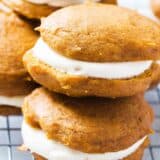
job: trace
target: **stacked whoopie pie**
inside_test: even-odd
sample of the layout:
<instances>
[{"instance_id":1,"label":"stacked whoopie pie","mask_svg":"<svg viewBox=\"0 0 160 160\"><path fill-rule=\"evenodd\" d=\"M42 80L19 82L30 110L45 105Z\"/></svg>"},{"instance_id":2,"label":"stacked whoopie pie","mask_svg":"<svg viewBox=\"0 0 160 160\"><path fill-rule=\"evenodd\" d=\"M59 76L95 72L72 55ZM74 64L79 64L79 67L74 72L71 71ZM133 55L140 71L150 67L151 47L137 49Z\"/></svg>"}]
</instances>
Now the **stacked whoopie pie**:
<instances>
[{"instance_id":1,"label":"stacked whoopie pie","mask_svg":"<svg viewBox=\"0 0 160 160\"><path fill-rule=\"evenodd\" d=\"M43 20L39 29L41 36L33 48L26 53L23 58L25 66L34 80L44 87L37 89L25 98L23 106L24 121L22 127L22 133L24 141L24 145L28 148L37 160L96 160L141 160L144 150L149 144L148 136L152 133L151 125L153 120L153 114L149 105L144 99L143 93L151 86L159 72L159 65L156 61L160 59L160 26L156 23L142 16L131 10L111 5L92 3L85 3L87 4L75 5L58 10Z\"/></svg>"},{"instance_id":2,"label":"stacked whoopie pie","mask_svg":"<svg viewBox=\"0 0 160 160\"><path fill-rule=\"evenodd\" d=\"M2 4L0 2L0 115L19 114L21 113L20 108L23 102L24 96L28 95L36 86L36 84L34 83L29 75L23 65L22 58L24 54L28 49L32 48L35 43L36 42L38 37L37 35L33 30L32 26L18 16L9 9Z\"/></svg>"},{"instance_id":3,"label":"stacked whoopie pie","mask_svg":"<svg viewBox=\"0 0 160 160\"><path fill-rule=\"evenodd\" d=\"M0 63L0 115L20 114L21 112L20 108L23 102L25 96L29 94L29 93L38 86L32 80L27 71L24 67L22 60L22 58L25 52L33 47L38 38L38 34L34 31L34 27L37 26L37 20L34 20L48 15L55 10L70 4L81 3L81 1L75 0L62 1L53 0L47 1L41 0L43 1L32 0L34 1L28 0L1 0L0 3ZM103 0L99 2L106 3L116 3L116 0Z\"/></svg>"},{"instance_id":4,"label":"stacked whoopie pie","mask_svg":"<svg viewBox=\"0 0 160 160\"><path fill-rule=\"evenodd\" d=\"M70 0L66 1L61 0L61 1L50 0L49 2L43 0L41 1L33 0L33 2L30 0L30 2L25 0L1 0L0 3L0 115L20 114L21 112L20 108L23 102L25 96L29 94L31 91L37 87L37 85L32 79L29 75L27 71L24 67L22 60L22 58L25 52L33 47L39 36L34 30L34 26L37 25L36 21L30 19L38 19L44 16L46 16L50 13L59 8L60 7L51 7L54 3L58 5L58 4L63 6L72 4L76 3L80 3L81 1ZM116 3L116 0L103 0L99 2L108 3ZM48 5L51 4L51 6Z\"/></svg>"}]
</instances>

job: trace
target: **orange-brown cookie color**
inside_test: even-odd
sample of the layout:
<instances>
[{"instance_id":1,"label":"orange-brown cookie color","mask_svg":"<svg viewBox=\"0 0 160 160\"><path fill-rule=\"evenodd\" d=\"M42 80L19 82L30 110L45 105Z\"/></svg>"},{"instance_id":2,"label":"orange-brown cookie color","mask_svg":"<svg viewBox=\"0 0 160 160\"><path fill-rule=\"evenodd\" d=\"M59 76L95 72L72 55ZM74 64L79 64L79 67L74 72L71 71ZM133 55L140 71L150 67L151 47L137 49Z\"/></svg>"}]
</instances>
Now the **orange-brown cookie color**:
<instances>
[{"instance_id":1,"label":"orange-brown cookie color","mask_svg":"<svg viewBox=\"0 0 160 160\"><path fill-rule=\"evenodd\" d=\"M34 32L32 28L27 22L23 20L11 11L7 12L6 12L0 8L0 95L8 96L12 96L25 95L27 94L34 89L36 85L33 82L23 65L22 61L22 57L25 52L29 49L32 48L36 41L38 37L36 33Z\"/></svg>"},{"instance_id":2,"label":"orange-brown cookie color","mask_svg":"<svg viewBox=\"0 0 160 160\"><path fill-rule=\"evenodd\" d=\"M154 14L159 18L160 18L160 1L158 0L151 0L151 6Z\"/></svg>"},{"instance_id":3,"label":"orange-brown cookie color","mask_svg":"<svg viewBox=\"0 0 160 160\"><path fill-rule=\"evenodd\" d=\"M63 73L47 65L41 61L40 61L32 55L31 51L24 55L24 63L28 71L35 81L46 87L50 90L56 92L65 94L69 96L79 97L80 96L91 96L110 97L114 98L115 97L119 97L130 96L135 95L148 89L153 81L154 81L157 75L160 71L159 69L159 65L155 64L153 65L151 69L147 70L146 72L139 76L128 79L121 79L113 80L96 78L77 76L72 75L65 73Z\"/></svg>"},{"instance_id":4,"label":"orange-brown cookie color","mask_svg":"<svg viewBox=\"0 0 160 160\"><path fill-rule=\"evenodd\" d=\"M59 53L70 58L86 61L106 62L125 61L148 60L155 60L160 59L160 25L154 22L147 18L140 15L136 12L125 8L121 8L114 5L107 5L96 3L89 3L84 5L78 5L65 8L53 13L45 19L42 20L42 24L39 28L42 37L47 44L53 49Z\"/></svg>"},{"instance_id":5,"label":"orange-brown cookie color","mask_svg":"<svg viewBox=\"0 0 160 160\"><path fill-rule=\"evenodd\" d=\"M160 82L160 65L157 65L157 68L154 75L153 76L153 80L151 84L150 89L152 89L157 86Z\"/></svg>"},{"instance_id":6,"label":"orange-brown cookie color","mask_svg":"<svg viewBox=\"0 0 160 160\"><path fill-rule=\"evenodd\" d=\"M101 3L113 4L117 4L117 0L101 0L100 4Z\"/></svg>"},{"instance_id":7,"label":"orange-brown cookie color","mask_svg":"<svg viewBox=\"0 0 160 160\"><path fill-rule=\"evenodd\" d=\"M16 107L17 106L10 106L4 105L0 105L0 115L2 116L15 115L21 115L21 109Z\"/></svg>"},{"instance_id":8,"label":"orange-brown cookie color","mask_svg":"<svg viewBox=\"0 0 160 160\"><path fill-rule=\"evenodd\" d=\"M91 98L73 98L62 95L57 94L50 92L45 89L41 88L36 90L26 98L23 105L23 112L25 120L33 127L37 127L43 130L49 139L56 140L69 147L83 152L90 153L97 153L112 152L117 151L128 148L143 137L151 133L151 125L153 117L152 111L148 104L144 100L142 95L134 97L119 99L110 99L90 97Z\"/></svg>"},{"instance_id":9,"label":"orange-brown cookie color","mask_svg":"<svg viewBox=\"0 0 160 160\"><path fill-rule=\"evenodd\" d=\"M20 14L30 19L40 19L40 18L48 16L50 14L60 8L46 5L40 5L28 2L25 0L2 0L2 2L15 11ZM102 0L102 3L116 4L116 0Z\"/></svg>"},{"instance_id":10,"label":"orange-brown cookie color","mask_svg":"<svg viewBox=\"0 0 160 160\"><path fill-rule=\"evenodd\" d=\"M12 9L18 13L28 18L33 19L40 19L40 18L48 16L50 14L57 9L59 9L55 7L51 7L47 5L39 5L27 2L28 1L22 0L2 0L4 4L5 4Z\"/></svg>"}]
</instances>

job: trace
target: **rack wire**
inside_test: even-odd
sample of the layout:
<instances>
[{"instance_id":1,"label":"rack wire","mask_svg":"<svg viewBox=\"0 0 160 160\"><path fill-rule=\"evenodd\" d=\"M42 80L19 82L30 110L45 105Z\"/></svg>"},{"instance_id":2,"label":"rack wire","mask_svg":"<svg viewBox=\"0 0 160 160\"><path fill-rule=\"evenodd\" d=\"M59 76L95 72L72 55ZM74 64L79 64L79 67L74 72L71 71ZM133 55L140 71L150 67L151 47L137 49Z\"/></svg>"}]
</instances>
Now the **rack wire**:
<instances>
[{"instance_id":1,"label":"rack wire","mask_svg":"<svg viewBox=\"0 0 160 160\"><path fill-rule=\"evenodd\" d=\"M20 131L22 120L22 116L8 116L6 117L0 116L0 160L33 160L32 156L28 153L19 151L19 150L16 148L22 144L22 140ZM152 106L155 113L155 119L153 125L154 131L155 129L155 134L150 137L151 143L151 144L148 149L146 149L143 160L160 160L160 88L157 88L157 89L149 91L145 94L145 97Z\"/></svg>"}]
</instances>

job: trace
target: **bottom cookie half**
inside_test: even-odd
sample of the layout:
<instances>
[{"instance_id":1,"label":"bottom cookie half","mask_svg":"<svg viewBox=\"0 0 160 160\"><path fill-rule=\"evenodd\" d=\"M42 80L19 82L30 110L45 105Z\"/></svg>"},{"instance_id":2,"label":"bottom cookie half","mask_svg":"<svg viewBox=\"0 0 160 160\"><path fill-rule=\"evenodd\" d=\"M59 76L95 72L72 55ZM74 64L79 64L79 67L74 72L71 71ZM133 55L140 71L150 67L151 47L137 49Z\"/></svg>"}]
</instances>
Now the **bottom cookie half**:
<instances>
[{"instance_id":1,"label":"bottom cookie half","mask_svg":"<svg viewBox=\"0 0 160 160\"><path fill-rule=\"evenodd\" d=\"M149 140L146 140L144 144L134 153L128 157L127 157L124 159L122 160L142 160L142 159L144 152L145 148L148 146L149 142ZM35 153L33 153L33 156L35 160L48 160L44 158L43 157Z\"/></svg>"},{"instance_id":2,"label":"bottom cookie half","mask_svg":"<svg viewBox=\"0 0 160 160\"><path fill-rule=\"evenodd\" d=\"M14 106L0 105L0 116L4 116L13 115L21 115L21 109Z\"/></svg>"}]
</instances>

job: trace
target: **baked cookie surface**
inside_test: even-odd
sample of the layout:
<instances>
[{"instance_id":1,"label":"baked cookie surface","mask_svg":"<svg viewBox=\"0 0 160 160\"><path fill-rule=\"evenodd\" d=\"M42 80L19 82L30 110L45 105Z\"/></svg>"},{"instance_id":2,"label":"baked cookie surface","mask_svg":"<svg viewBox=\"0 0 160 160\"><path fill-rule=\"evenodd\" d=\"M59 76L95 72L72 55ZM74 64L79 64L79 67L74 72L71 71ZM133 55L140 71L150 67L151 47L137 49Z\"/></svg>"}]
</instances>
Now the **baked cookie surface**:
<instances>
[{"instance_id":1,"label":"baked cookie surface","mask_svg":"<svg viewBox=\"0 0 160 160\"><path fill-rule=\"evenodd\" d=\"M0 10L0 58L0 94L3 95L11 96L18 95L24 95L29 93L34 87L34 83L32 82L30 77L23 65L22 58L24 54L28 49L32 48L36 41L38 37L36 33L32 30L31 26L27 24L27 23L12 12L5 12L4 10Z\"/></svg>"},{"instance_id":2,"label":"baked cookie surface","mask_svg":"<svg viewBox=\"0 0 160 160\"><path fill-rule=\"evenodd\" d=\"M38 5L38 3L34 3L30 1L24 0L2 0L2 2L15 11L20 14L30 19L40 19L40 18L48 16L50 14L58 9L60 9L60 7L54 6L50 6L46 4L39 3ZM102 0L102 3L116 4L116 0Z\"/></svg>"},{"instance_id":3,"label":"baked cookie surface","mask_svg":"<svg viewBox=\"0 0 160 160\"><path fill-rule=\"evenodd\" d=\"M25 1L26 0L2 0L4 4L5 4L12 9L18 13L28 18L33 19L40 19L40 18L48 16L50 14L57 9L56 7L52 7L47 5L39 5Z\"/></svg>"},{"instance_id":4,"label":"baked cookie surface","mask_svg":"<svg viewBox=\"0 0 160 160\"><path fill-rule=\"evenodd\" d=\"M160 18L160 1L158 0L151 0L151 5L153 13L159 18Z\"/></svg>"},{"instance_id":5,"label":"baked cookie surface","mask_svg":"<svg viewBox=\"0 0 160 160\"><path fill-rule=\"evenodd\" d=\"M64 8L55 12L48 17L42 20L42 23L39 29L41 36L33 48L26 53L23 58L25 66L35 81L52 91L76 97L84 96L117 97L121 97L132 96L145 91L158 81L158 75L160 74L159 65L157 62L159 58L159 37L160 32L158 24L128 9L122 8L112 5L108 5L93 3L87 3L82 5L77 5ZM117 15L112 18L113 15Z\"/></svg>"},{"instance_id":6,"label":"baked cookie surface","mask_svg":"<svg viewBox=\"0 0 160 160\"><path fill-rule=\"evenodd\" d=\"M49 139L57 141L73 149L87 153L95 153L114 152L122 150L129 147L142 138L147 135L151 134L151 126L153 115L151 108L149 106L144 100L142 95L137 96L128 98L116 99L116 100L101 98L73 98L53 93L43 88L39 88L41 89L36 89L33 93L26 98L23 105L23 112L25 121L31 126L39 129L43 131Z\"/></svg>"},{"instance_id":7,"label":"baked cookie surface","mask_svg":"<svg viewBox=\"0 0 160 160\"><path fill-rule=\"evenodd\" d=\"M0 105L0 115L2 116L15 115L19 115L23 114L21 113L21 109L19 108L16 107L18 106L10 106L4 105Z\"/></svg>"},{"instance_id":8,"label":"baked cookie surface","mask_svg":"<svg viewBox=\"0 0 160 160\"><path fill-rule=\"evenodd\" d=\"M153 78L150 88L151 89L155 88L159 83L160 81L160 65L157 65L157 70L153 76L153 77L152 80Z\"/></svg>"},{"instance_id":9,"label":"baked cookie surface","mask_svg":"<svg viewBox=\"0 0 160 160\"><path fill-rule=\"evenodd\" d=\"M36 41L38 37L38 36L33 30L32 26L22 19L1 3L0 4L0 114L2 115L19 114L21 113L19 108L14 108L16 107L20 107L20 103L23 99L25 95L29 94L33 89L37 87L37 85L32 79L29 75L27 71L24 67L22 60L22 58L24 54L28 49L32 48ZM15 105L18 104L18 106Z\"/></svg>"},{"instance_id":10,"label":"baked cookie surface","mask_svg":"<svg viewBox=\"0 0 160 160\"><path fill-rule=\"evenodd\" d=\"M82 5L70 6L53 13L45 19L43 19L40 27L39 28L42 37L45 42L54 50L58 53L68 57L72 59L76 59L84 61L95 62L115 62L145 60L155 60L160 58L160 49L159 45L160 41L160 31L159 29L160 25L154 22L147 18L140 15L136 12L128 9L119 7L112 5L108 5L93 3L88 3L90 4Z\"/></svg>"}]
</instances>

